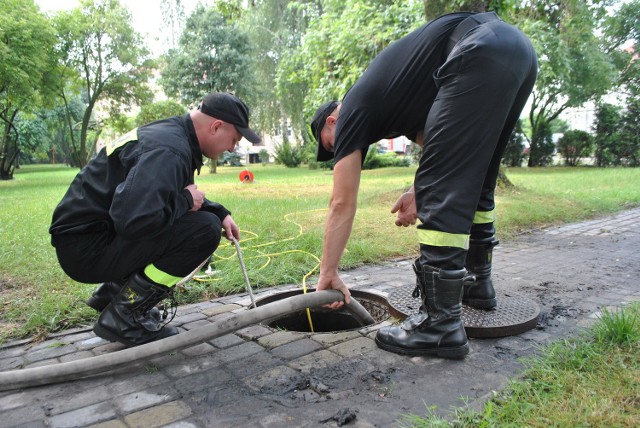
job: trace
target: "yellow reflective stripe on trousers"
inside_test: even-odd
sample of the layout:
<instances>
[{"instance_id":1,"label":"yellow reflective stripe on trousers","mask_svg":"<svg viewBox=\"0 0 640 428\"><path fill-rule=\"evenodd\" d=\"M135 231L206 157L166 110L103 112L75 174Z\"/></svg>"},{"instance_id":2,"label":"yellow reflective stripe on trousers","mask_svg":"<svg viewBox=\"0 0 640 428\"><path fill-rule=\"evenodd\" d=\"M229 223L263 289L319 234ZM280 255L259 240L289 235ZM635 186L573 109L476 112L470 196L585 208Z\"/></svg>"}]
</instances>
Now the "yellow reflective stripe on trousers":
<instances>
[{"instance_id":1,"label":"yellow reflective stripe on trousers","mask_svg":"<svg viewBox=\"0 0 640 428\"><path fill-rule=\"evenodd\" d=\"M491 210L486 212L476 211L474 216L473 223L474 224L485 224L495 222L496 219L495 210Z\"/></svg>"},{"instance_id":2,"label":"yellow reflective stripe on trousers","mask_svg":"<svg viewBox=\"0 0 640 428\"><path fill-rule=\"evenodd\" d=\"M431 230L418 229L419 242L426 245L442 247L452 247L465 249L469 248L469 234L455 234Z\"/></svg>"},{"instance_id":3,"label":"yellow reflective stripe on trousers","mask_svg":"<svg viewBox=\"0 0 640 428\"><path fill-rule=\"evenodd\" d=\"M167 287L172 287L180 281L183 278L174 276L162 271L157 268L152 264L149 264L144 270L144 274L152 281L158 284L163 285Z\"/></svg>"}]
</instances>

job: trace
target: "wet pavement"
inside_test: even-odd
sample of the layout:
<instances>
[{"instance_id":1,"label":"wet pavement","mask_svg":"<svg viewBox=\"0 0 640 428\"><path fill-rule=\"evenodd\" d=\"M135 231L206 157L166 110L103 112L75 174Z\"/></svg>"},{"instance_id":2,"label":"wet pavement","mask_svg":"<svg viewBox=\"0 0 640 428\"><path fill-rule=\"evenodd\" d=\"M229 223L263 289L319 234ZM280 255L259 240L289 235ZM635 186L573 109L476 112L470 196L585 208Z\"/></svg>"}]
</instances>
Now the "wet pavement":
<instances>
[{"instance_id":1,"label":"wet pavement","mask_svg":"<svg viewBox=\"0 0 640 428\"><path fill-rule=\"evenodd\" d=\"M470 339L471 353L463 360L400 356L378 349L373 339L378 328L395 321L390 318L367 327L337 332L314 333L290 331L265 325L253 325L188 348L75 381L0 392L0 427L286 427L312 427L329 426L378 427L399 426L406 415L425 415L429 407L444 416L455 406L481 407L484 402L524 370L521 358L533 355L542 346L559 339L573 337L592 323L603 308L623 305L640 298L640 207L604 218L540 230L500 244L494 251L494 283L499 298L529 298L541 311L536 325L524 333L507 337ZM123 347L96 337L89 327L59 333L40 343L17 341L4 344L0 349L0 371L18 370L82 359L119 351ZM413 288L412 260L406 259L358 268L343 274L351 288L386 298L399 290ZM197 329L247 310L251 302L248 295L234 295L202 303L180 306L172 323L184 331ZM255 292L257 300L297 286L292 285Z\"/></svg>"}]
</instances>

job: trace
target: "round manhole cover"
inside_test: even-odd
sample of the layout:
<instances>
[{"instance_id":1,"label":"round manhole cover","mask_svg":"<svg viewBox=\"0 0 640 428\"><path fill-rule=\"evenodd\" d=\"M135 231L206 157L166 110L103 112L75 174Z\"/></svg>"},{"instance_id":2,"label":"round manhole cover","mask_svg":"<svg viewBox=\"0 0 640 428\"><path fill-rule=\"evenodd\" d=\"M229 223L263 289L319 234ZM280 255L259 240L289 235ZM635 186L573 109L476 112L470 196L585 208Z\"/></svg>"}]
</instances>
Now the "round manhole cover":
<instances>
[{"instance_id":1,"label":"round manhole cover","mask_svg":"<svg viewBox=\"0 0 640 428\"><path fill-rule=\"evenodd\" d=\"M520 296L497 296L498 306L492 310L482 310L463 305L462 320L468 337L479 338L490 338L516 335L532 329L537 325L539 313L539 307L530 299ZM417 312L421 304L421 299L412 298L413 287L403 287L389 294L388 300L390 305L398 312L406 317Z\"/></svg>"}]
</instances>

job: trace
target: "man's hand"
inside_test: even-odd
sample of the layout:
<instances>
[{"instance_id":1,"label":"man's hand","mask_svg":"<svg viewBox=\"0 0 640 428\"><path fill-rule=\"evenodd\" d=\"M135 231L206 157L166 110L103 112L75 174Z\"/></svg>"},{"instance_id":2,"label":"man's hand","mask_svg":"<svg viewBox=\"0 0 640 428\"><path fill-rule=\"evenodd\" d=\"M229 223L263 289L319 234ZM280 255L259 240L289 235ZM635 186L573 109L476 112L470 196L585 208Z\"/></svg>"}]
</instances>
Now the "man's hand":
<instances>
[{"instance_id":1,"label":"man's hand","mask_svg":"<svg viewBox=\"0 0 640 428\"><path fill-rule=\"evenodd\" d=\"M402 226L407 227L411 225L415 225L417 218L417 211L415 199L415 195L412 191L408 191L400 196L391 210L392 214L397 212L397 218L395 222L396 226Z\"/></svg>"},{"instance_id":2,"label":"man's hand","mask_svg":"<svg viewBox=\"0 0 640 428\"><path fill-rule=\"evenodd\" d=\"M205 193L197 189L197 185L193 184L189 184L185 189L191 193L193 201L193 207L189 211L198 211L201 207L204 202L205 197Z\"/></svg>"},{"instance_id":3,"label":"man's hand","mask_svg":"<svg viewBox=\"0 0 640 428\"><path fill-rule=\"evenodd\" d=\"M345 303L348 304L350 303L350 293L348 288L341 279L337 273L330 275L325 275L321 273L319 277L318 282L316 287L316 291L335 289L341 291L345 297L345 301L338 301L325 306L332 309L337 309L343 306Z\"/></svg>"},{"instance_id":4,"label":"man's hand","mask_svg":"<svg viewBox=\"0 0 640 428\"><path fill-rule=\"evenodd\" d=\"M227 215L222 223L222 228L224 229L226 238L231 241L235 238L236 240L240 240L239 229L232 218L231 215Z\"/></svg>"}]
</instances>

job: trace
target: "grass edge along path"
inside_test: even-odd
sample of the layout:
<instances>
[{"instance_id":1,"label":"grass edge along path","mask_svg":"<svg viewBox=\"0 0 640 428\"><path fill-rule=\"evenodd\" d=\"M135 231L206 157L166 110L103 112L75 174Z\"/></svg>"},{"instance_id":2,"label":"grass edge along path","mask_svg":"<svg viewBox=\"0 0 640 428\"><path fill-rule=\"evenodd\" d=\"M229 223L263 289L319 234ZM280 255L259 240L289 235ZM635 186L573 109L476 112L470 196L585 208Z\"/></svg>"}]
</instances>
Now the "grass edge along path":
<instances>
[{"instance_id":1,"label":"grass edge along path","mask_svg":"<svg viewBox=\"0 0 640 428\"><path fill-rule=\"evenodd\" d=\"M640 302L634 302L619 308L604 309L595 323L576 337L560 340L541 348L537 356L522 359L525 369L519 379L511 380L503 391L494 392L494 397L485 403L481 411L462 407L451 409L450 417L442 417L435 414L437 408L428 408L426 416L405 415L399 425L406 428L458 427L569 427L640 427Z\"/></svg>"},{"instance_id":2,"label":"grass edge along path","mask_svg":"<svg viewBox=\"0 0 640 428\"><path fill-rule=\"evenodd\" d=\"M96 285L78 283L68 278L59 267L49 240L48 229L52 212L78 170L61 166L32 165L22 167L11 182L0 182L0 327L0 340L31 337L35 340L52 332L93 322L97 314L83 304ZM238 181L239 167L220 167L217 174L202 173L195 181L211 198L230 208L237 223L243 231L241 245L252 285L255 290L276 285L291 284L299 285L315 274L321 247L324 221L332 184L332 171L252 165L256 180L247 186ZM640 169L622 168L514 168L506 172L516 188L497 191L498 239L505 242L531 230L567 222L588 219L640 204ZM389 212L398 195L412 183L415 167L363 171L357 216L351 239L343 258L341 269L345 270L364 264L395 258L408 258L416 255L416 236L414 228L399 228L394 225L394 216ZM192 281L179 297L183 304L241 292L246 285L232 245L224 240L215 257L215 274L210 281Z\"/></svg>"}]
</instances>

